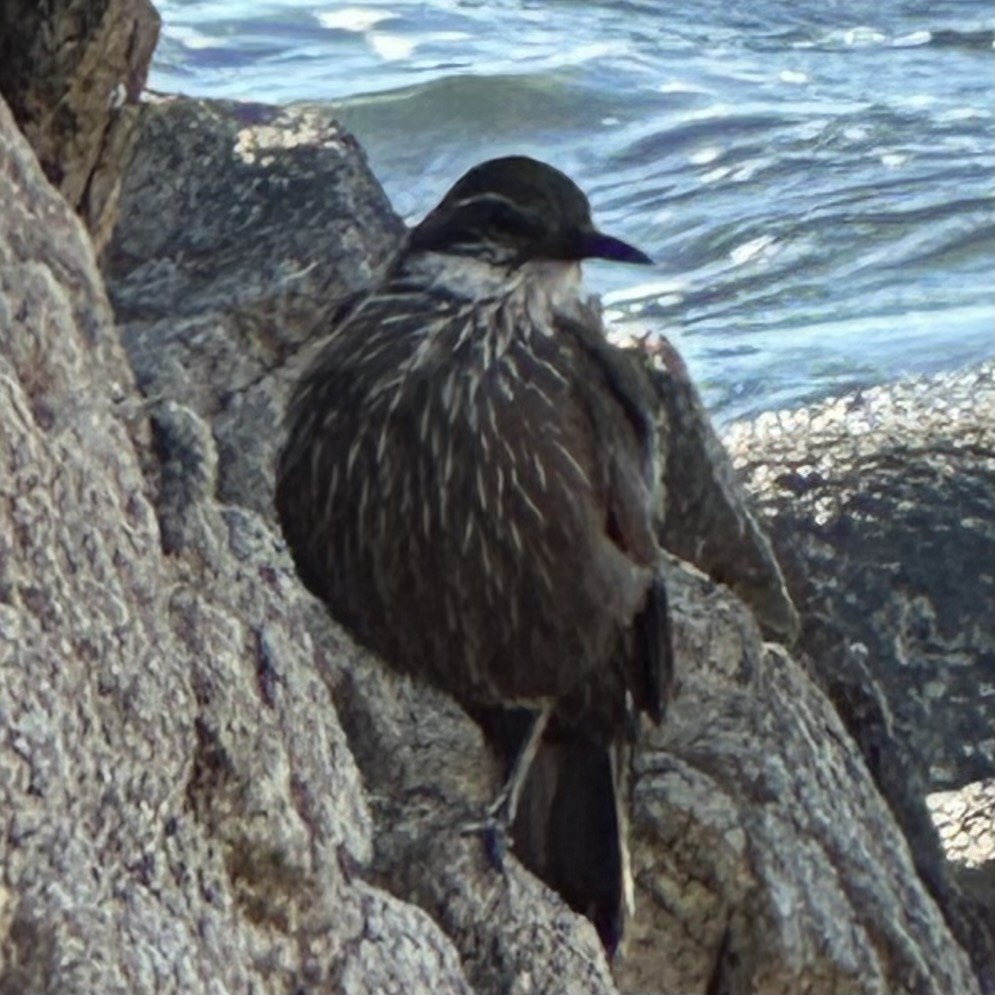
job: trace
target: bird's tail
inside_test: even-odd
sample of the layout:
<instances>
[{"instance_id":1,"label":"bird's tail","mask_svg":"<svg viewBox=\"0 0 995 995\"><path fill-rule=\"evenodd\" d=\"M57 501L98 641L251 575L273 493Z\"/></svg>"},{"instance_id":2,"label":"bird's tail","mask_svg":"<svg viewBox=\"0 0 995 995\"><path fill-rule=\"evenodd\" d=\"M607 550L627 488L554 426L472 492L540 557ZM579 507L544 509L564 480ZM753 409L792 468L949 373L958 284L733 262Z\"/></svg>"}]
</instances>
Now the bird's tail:
<instances>
[{"instance_id":1,"label":"bird's tail","mask_svg":"<svg viewBox=\"0 0 995 995\"><path fill-rule=\"evenodd\" d=\"M623 738L608 742L553 718L535 757L521 795L512 832L514 853L528 869L558 893L574 910L588 917L594 924L610 958L621 942L625 920L632 910L633 890L628 845L628 772L632 746ZM527 733L533 717L523 710L503 710L481 717L489 739L510 762Z\"/></svg>"}]
</instances>

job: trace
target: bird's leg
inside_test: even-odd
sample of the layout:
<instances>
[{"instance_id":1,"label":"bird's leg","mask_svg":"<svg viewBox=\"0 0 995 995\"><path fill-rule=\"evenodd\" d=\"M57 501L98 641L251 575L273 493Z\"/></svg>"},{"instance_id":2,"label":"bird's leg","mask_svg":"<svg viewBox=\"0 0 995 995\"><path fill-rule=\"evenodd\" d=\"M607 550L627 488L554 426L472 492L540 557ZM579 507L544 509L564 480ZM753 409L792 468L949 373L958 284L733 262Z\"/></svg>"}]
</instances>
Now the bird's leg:
<instances>
[{"instance_id":1,"label":"bird's leg","mask_svg":"<svg viewBox=\"0 0 995 995\"><path fill-rule=\"evenodd\" d=\"M481 823L467 826L467 832L482 831L485 837L485 845L492 864L498 869L502 867L504 854L507 848L507 838L514 824L518 806L528 775L552 713L553 704L546 704L533 716L530 728L517 754L508 776L496 798L488 808L486 819Z\"/></svg>"},{"instance_id":2,"label":"bird's leg","mask_svg":"<svg viewBox=\"0 0 995 995\"><path fill-rule=\"evenodd\" d=\"M491 819L502 824L509 830L514 823L519 801L531 767L552 713L552 704L546 704L533 716L531 728L521 746L507 778L500 792L488 810L488 814Z\"/></svg>"}]
</instances>

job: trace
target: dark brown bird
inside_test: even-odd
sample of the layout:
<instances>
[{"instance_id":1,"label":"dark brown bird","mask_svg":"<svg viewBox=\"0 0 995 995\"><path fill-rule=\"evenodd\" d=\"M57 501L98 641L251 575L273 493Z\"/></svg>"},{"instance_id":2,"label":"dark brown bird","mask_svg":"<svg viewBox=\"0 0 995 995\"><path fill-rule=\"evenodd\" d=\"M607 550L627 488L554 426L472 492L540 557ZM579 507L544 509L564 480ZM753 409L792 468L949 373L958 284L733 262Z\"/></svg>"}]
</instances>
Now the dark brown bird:
<instances>
[{"instance_id":1,"label":"dark brown bird","mask_svg":"<svg viewBox=\"0 0 995 995\"><path fill-rule=\"evenodd\" d=\"M512 826L515 848L525 862L596 923L608 949L615 947L621 926L625 856L619 785L624 761L618 750L639 710L659 721L670 678L669 630L654 527L657 446L647 388L635 363L606 342L599 310L582 293L579 262L589 256L645 264L649 257L594 228L586 196L567 176L545 164L522 156L488 161L467 172L410 235L379 286L344 312L292 399L277 475L276 507L301 577L353 636L398 669L421 677L452 694L481 721L499 746L519 754L497 812Z\"/></svg>"}]
</instances>

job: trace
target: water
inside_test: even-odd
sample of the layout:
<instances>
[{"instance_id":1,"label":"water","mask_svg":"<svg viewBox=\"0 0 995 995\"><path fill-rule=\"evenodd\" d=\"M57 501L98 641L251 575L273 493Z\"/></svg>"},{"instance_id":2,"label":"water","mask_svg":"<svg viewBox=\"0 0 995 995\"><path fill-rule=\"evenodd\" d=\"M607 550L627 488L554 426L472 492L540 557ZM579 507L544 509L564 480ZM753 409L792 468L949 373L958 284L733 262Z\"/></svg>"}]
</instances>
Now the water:
<instances>
[{"instance_id":1,"label":"water","mask_svg":"<svg viewBox=\"0 0 995 995\"><path fill-rule=\"evenodd\" d=\"M659 260L653 269L591 264L586 275L624 331L662 331L681 349L714 412L721 421L916 372L940 371L989 356L993 349L993 163L992 10L979 0L868 2L864 0L759 0L747 6L709 0L679 3L560 0L371 0L363 4L218 0L160 0L164 29L149 84L154 89L273 102L327 102L358 137L399 213L414 221L471 165L493 155L521 152L547 159L573 176L589 192L600 226L638 245Z\"/></svg>"}]
</instances>

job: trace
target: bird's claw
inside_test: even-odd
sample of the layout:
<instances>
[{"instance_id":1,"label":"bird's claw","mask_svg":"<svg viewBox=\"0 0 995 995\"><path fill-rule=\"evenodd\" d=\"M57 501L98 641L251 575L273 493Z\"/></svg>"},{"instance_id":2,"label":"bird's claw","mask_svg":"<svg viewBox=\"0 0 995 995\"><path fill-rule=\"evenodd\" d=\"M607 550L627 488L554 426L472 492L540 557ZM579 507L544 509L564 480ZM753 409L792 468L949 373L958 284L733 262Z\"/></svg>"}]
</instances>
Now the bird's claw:
<instances>
[{"instance_id":1,"label":"bird's claw","mask_svg":"<svg viewBox=\"0 0 995 995\"><path fill-rule=\"evenodd\" d=\"M505 864L505 858L510 846L510 834L501 799L497 803L489 808L484 819L480 821L466 824L461 831L461 835L481 835L488 862L495 871L503 873Z\"/></svg>"}]
</instances>

